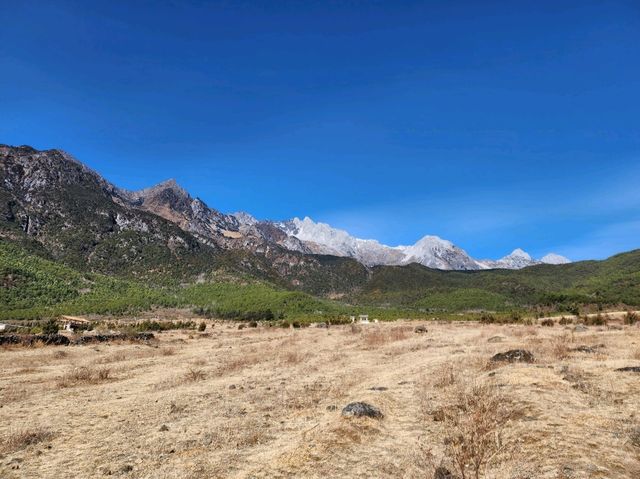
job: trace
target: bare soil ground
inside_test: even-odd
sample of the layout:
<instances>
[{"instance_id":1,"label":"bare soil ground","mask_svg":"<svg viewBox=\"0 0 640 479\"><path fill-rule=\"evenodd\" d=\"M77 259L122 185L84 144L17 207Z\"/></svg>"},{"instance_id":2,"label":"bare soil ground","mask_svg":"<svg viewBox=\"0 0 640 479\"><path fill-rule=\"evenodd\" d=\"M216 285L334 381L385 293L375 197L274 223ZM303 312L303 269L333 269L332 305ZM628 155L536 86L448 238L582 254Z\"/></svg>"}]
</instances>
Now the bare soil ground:
<instances>
[{"instance_id":1,"label":"bare soil ground","mask_svg":"<svg viewBox=\"0 0 640 479\"><path fill-rule=\"evenodd\" d=\"M456 477L529 478L640 478L640 372L617 372L615 368L640 365L640 329L636 326L590 327L584 332L574 332L573 325L548 327L537 326L399 322L393 323L287 330L263 327L238 330L236 325L217 323L205 332L170 332L157 335L158 340L150 345L123 343L62 347L0 347L0 478L44 477L225 478L323 477L409 478ZM381 409L383 419L341 417L341 409L351 401L365 401ZM534 363L492 363L493 354L517 348L529 349L536 357ZM426 324L428 333L414 333L418 324Z\"/></svg>"}]
</instances>

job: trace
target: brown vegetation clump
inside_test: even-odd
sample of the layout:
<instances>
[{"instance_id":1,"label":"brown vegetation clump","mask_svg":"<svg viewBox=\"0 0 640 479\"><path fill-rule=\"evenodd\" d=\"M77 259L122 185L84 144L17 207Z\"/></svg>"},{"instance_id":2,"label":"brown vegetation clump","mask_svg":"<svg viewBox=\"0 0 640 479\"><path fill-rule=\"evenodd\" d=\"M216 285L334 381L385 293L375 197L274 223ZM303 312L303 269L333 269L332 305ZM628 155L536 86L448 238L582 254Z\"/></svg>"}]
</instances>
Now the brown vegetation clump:
<instances>
[{"instance_id":1,"label":"brown vegetation clump","mask_svg":"<svg viewBox=\"0 0 640 479\"><path fill-rule=\"evenodd\" d=\"M457 372L460 367L461 366L452 362L448 362L435 369L433 376L433 383L434 387L439 388L443 388L451 386L458 382L458 376Z\"/></svg>"},{"instance_id":2,"label":"brown vegetation clump","mask_svg":"<svg viewBox=\"0 0 640 479\"><path fill-rule=\"evenodd\" d=\"M190 382L202 381L206 378L206 374L205 373L202 369L195 368L191 368L187 370L187 371L184 375L184 377L185 381Z\"/></svg>"},{"instance_id":3,"label":"brown vegetation clump","mask_svg":"<svg viewBox=\"0 0 640 479\"><path fill-rule=\"evenodd\" d=\"M633 325L637 323L640 318L638 314L637 313L632 311L628 311L625 316L624 319L624 324L631 325Z\"/></svg>"},{"instance_id":4,"label":"brown vegetation clump","mask_svg":"<svg viewBox=\"0 0 640 479\"><path fill-rule=\"evenodd\" d=\"M569 357L570 353L570 350L566 342L561 340L553 342L551 350L553 358L559 360L563 360Z\"/></svg>"},{"instance_id":5,"label":"brown vegetation clump","mask_svg":"<svg viewBox=\"0 0 640 479\"><path fill-rule=\"evenodd\" d=\"M608 322L608 317L600 313L595 314L597 315L592 316L588 315L583 318L584 324L590 326L606 326Z\"/></svg>"},{"instance_id":6,"label":"brown vegetation clump","mask_svg":"<svg viewBox=\"0 0 640 479\"><path fill-rule=\"evenodd\" d=\"M293 349L285 350L282 356L282 359L285 364L292 365L298 364L302 362L306 358L306 354L302 353L299 349L295 348Z\"/></svg>"},{"instance_id":7,"label":"brown vegetation clump","mask_svg":"<svg viewBox=\"0 0 640 479\"><path fill-rule=\"evenodd\" d=\"M377 328L364 334L364 341L365 347L369 349L374 348L378 348L392 342L401 341L406 339L409 337L407 329L402 327L393 327L389 328Z\"/></svg>"},{"instance_id":8,"label":"brown vegetation clump","mask_svg":"<svg viewBox=\"0 0 640 479\"><path fill-rule=\"evenodd\" d=\"M112 372L110 368L93 368L86 366L74 368L63 375L62 377L58 378L57 385L60 388L74 387L75 386L89 384L94 384L107 381L112 378Z\"/></svg>"},{"instance_id":9,"label":"brown vegetation clump","mask_svg":"<svg viewBox=\"0 0 640 479\"><path fill-rule=\"evenodd\" d=\"M240 371L250 367L261 362L265 359L263 354L255 351L252 351L237 357L234 357L221 364L218 369L218 374L222 375Z\"/></svg>"},{"instance_id":10,"label":"brown vegetation clump","mask_svg":"<svg viewBox=\"0 0 640 479\"><path fill-rule=\"evenodd\" d=\"M564 316L562 316L559 321L559 324L565 326L563 325L568 325L573 323L573 318L568 318Z\"/></svg>"},{"instance_id":11,"label":"brown vegetation clump","mask_svg":"<svg viewBox=\"0 0 640 479\"><path fill-rule=\"evenodd\" d=\"M509 445L505 440L504 431L508 424L514 417L517 411L508 399L494 385L486 385L475 384L460 386L452 397L452 406L440 409L440 418L448 434L444 439L444 455L440 463L449 465L459 479L480 479L499 453Z\"/></svg>"},{"instance_id":12,"label":"brown vegetation clump","mask_svg":"<svg viewBox=\"0 0 640 479\"><path fill-rule=\"evenodd\" d=\"M37 444L49 440L54 436L52 432L43 428L32 428L12 431L0 437L0 454L9 454L25 448L31 445Z\"/></svg>"},{"instance_id":13,"label":"brown vegetation clump","mask_svg":"<svg viewBox=\"0 0 640 479\"><path fill-rule=\"evenodd\" d=\"M66 351L62 350L55 350L52 355L54 359L63 359L67 357L68 357L68 353Z\"/></svg>"}]
</instances>

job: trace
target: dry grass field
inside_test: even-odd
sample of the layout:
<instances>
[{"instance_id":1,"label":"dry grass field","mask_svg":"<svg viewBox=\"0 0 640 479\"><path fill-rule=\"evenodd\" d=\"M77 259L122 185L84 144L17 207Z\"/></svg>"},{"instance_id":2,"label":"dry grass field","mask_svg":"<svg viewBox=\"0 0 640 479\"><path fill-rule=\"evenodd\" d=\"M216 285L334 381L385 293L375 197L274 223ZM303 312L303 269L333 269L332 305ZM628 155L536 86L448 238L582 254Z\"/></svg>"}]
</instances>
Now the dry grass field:
<instances>
[{"instance_id":1,"label":"dry grass field","mask_svg":"<svg viewBox=\"0 0 640 479\"><path fill-rule=\"evenodd\" d=\"M205 332L164 332L152 344L110 343L83 346L26 348L13 346L0 348L0 478L90 478L106 476L138 478L263 478L289 477L334 478L640 478L640 372L618 372L616 368L640 365L640 330L637 326L589 327L585 332L576 332L573 325L537 326L398 322L324 328L283 329L262 327L239 330L235 324L211 323ZM342 417L341 408L353 401L364 401L379 408L385 416L380 419ZM536 358L534 363L498 363L490 361L493 354L517 348L529 349ZM413 332L419 324L427 325L428 333Z\"/></svg>"}]
</instances>

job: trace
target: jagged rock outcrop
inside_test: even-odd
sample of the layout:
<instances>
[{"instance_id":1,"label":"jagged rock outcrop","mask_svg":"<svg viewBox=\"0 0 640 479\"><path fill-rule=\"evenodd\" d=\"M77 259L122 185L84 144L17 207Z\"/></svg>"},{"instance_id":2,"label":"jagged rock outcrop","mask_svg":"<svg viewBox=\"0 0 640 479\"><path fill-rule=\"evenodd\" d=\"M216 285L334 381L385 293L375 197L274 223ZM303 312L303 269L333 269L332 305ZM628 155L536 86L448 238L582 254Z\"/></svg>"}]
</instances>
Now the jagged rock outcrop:
<instances>
[{"instance_id":1,"label":"jagged rock outcrop","mask_svg":"<svg viewBox=\"0 0 640 479\"><path fill-rule=\"evenodd\" d=\"M15 147L0 144L0 236L15 239L28 238L43 246L49 255L79 269L141 278L156 277L190 280L220 268L323 294L355 289L367 279L367 269L353 260L313 256L300 241L265 223L239 221L234 215L227 215L209 207L200 199L192 197L173 180L136 192L120 189L63 151L57 150L40 151L27 146Z\"/></svg>"},{"instance_id":2,"label":"jagged rock outcrop","mask_svg":"<svg viewBox=\"0 0 640 479\"><path fill-rule=\"evenodd\" d=\"M52 256L75 266L106 272L126 272L135 276L146 275L152 268L171 269L169 258L180 258L186 267L211 261L217 252L215 248L206 247L174 224L159 217L124 205L120 198L120 190L82 163L60 150L39 151L27 146L15 147L0 145L0 210L4 211L2 218L2 235L8 236L23 233L44 245Z\"/></svg>"}]
</instances>

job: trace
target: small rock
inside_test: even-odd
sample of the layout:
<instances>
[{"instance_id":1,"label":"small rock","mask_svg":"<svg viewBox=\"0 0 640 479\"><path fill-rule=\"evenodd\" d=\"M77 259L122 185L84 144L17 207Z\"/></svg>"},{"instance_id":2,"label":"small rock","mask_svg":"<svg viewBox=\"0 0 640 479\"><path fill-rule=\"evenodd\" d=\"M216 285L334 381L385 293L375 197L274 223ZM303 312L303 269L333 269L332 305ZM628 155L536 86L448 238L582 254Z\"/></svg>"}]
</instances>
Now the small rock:
<instances>
[{"instance_id":1,"label":"small rock","mask_svg":"<svg viewBox=\"0 0 640 479\"><path fill-rule=\"evenodd\" d=\"M493 361L519 362L524 362L531 363L535 361L534 357L532 353L526 350L520 349L515 349L494 355L491 359Z\"/></svg>"},{"instance_id":2,"label":"small rock","mask_svg":"<svg viewBox=\"0 0 640 479\"><path fill-rule=\"evenodd\" d=\"M418 333L423 334L428 332L428 330L426 326L424 325L418 325L414 330L415 333Z\"/></svg>"},{"instance_id":3,"label":"small rock","mask_svg":"<svg viewBox=\"0 0 640 479\"><path fill-rule=\"evenodd\" d=\"M327 411L335 411L337 410L337 406L335 405L330 405L326 407Z\"/></svg>"},{"instance_id":4,"label":"small rock","mask_svg":"<svg viewBox=\"0 0 640 479\"><path fill-rule=\"evenodd\" d=\"M374 418L382 418L383 416L382 412L377 408L367 403L363 402L353 402L344 407L342 411L342 415L349 417L349 416L362 417L364 416Z\"/></svg>"},{"instance_id":5,"label":"small rock","mask_svg":"<svg viewBox=\"0 0 640 479\"><path fill-rule=\"evenodd\" d=\"M159 430L162 432L165 432L169 430L168 426L167 426L163 424L160 428Z\"/></svg>"},{"instance_id":6,"label":"small rock","mask_svg":"<svg viewBox=\"0 0 640 479\"><path fill-rule=\"evenodd\" d=\"M438 409L433 412L433 420L436 422L440 422L444 421L446 417L445 413L443 409Z\"/></svg>"},{"instance_id":7,"label":"small rock","mask_svg":"<svg viewBox=\"0 0 640 479\"><path fill-rule=\"evenodd\" d=\"M455 479L455 477L446 467L440 466L438 467L437 467L434 473L433 479Z\"/></svg>"},{"instance_id":8,"label":"small rock","mask_svg":"<svg viewBox=\"0 0 640 479\"><path fill-rule=\"evenodd\" d=\"M389 389L387 387L379 386L376 386L369 388L371 391L385 391Z\"/></svg>"},{"instance_id":9,"label":"small rock","mask_svg":"<svg viewBox=\"0 0 640 479\"><path fill-rule=\"evenodd\" d=\"M640 366L631 366L627 367L618 368L614 371L623 372L633 372L640 373Z\"/></svg>"},{"instance_id":10,"label":"small rock","mask_svg":"<svg viewBox=\"0 0 640 479\"><path fill-rule=\"evenodd\" d=\"M316 323L316 327L319 328L328 328L327 323L323 322L318 322L320 323Z\"/></svg>"},{"instance_id":11,"label":"small rock","mask_svg":"<svg viewBox=\"0 0 640 479\"><path fill-rule=\"evenodd\" d=\"M232 385L229 385L228 389L232 390L236 389L237 386L234 384L230 384Z\"/></svg>"},{"instance_id":12,"label":"small rock","mask_svg":"<svg viewBox=\"0 0 640 479\"><path fill-rule=\"evenodd\" d=\"M574 329L575 332L584 332L588 330L587 326L586 326L582 324L579 324L575 326Z\"/></svg>"}]
</instances>

